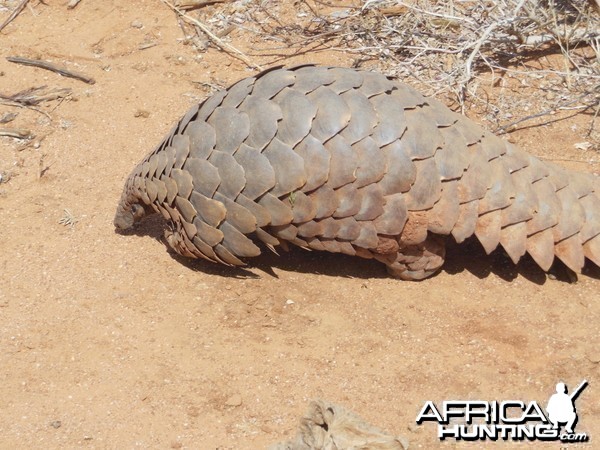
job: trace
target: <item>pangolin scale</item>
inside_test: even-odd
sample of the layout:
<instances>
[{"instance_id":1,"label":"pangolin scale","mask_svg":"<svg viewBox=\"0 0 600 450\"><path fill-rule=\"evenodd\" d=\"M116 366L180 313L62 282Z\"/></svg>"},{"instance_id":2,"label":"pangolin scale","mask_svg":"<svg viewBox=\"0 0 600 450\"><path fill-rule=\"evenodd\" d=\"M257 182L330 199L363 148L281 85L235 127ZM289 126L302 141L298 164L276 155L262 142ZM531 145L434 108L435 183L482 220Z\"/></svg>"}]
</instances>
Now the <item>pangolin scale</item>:
<instances>
[{"instance_id":1,"label":"pangolin scale","mask_svg":"<svg viewBox=\"0 0 600 450\"><path fill-rule=\"evenodd\" d=\"M574 271L580 272L587 258L600 266L600 179L590 174L574 173L532 157L431 98L424 97L410 87L382 74L354 69L306 65L293 68L275 68L240 81L190 109L159 146L138 165L127 179L114 221L116 228L127 229L148 212L158 212L171 223L165 234L169 245L181 255L232 265L244 265L243 259L259 255L261 242L269 248L290 243L306 249L335 252L378 260L386 265L391 275L417 281L435 273L444 262L446 236L452 235L458 244L474 234L488 253L501 245L515 263L527 252L547 272L556 256Z\"/></svg>"}]
</instances>

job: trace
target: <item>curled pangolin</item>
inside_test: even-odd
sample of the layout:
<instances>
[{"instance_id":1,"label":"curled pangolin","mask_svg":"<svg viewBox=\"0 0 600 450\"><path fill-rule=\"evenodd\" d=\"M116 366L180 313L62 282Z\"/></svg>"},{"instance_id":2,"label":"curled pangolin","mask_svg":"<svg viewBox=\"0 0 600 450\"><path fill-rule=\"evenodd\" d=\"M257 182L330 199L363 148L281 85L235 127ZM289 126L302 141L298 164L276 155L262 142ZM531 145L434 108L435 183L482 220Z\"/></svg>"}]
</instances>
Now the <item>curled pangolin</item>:
<instances>
[{"instance_id":1,"label":"curled pangolin","mask_svg":"<svg viewBox=\"0 0 600 450\"><path fill-rule=\"evenodd\" d=\"M526 252L547 272L556 256L577 273L583 268L586 257L600 266L600 180L590 174L574 173L532 157L431 98L426 98L405 84L375 72L308 65L294 68L276 68L244 79L189 110L159 146L138 165L127 179L114 221L116 228L127 229L148 212L159 212L172 224L166 235L169 245L181 255L240 266L245 258L260 255L259 241L271 249L289 242L306 249L343 253L382 261L393 276L417 281L435 273L444 263L445 237L451 234L458 243L475 234L488 254L501 244L515 264Z\"/></svg>"}]
</instances>

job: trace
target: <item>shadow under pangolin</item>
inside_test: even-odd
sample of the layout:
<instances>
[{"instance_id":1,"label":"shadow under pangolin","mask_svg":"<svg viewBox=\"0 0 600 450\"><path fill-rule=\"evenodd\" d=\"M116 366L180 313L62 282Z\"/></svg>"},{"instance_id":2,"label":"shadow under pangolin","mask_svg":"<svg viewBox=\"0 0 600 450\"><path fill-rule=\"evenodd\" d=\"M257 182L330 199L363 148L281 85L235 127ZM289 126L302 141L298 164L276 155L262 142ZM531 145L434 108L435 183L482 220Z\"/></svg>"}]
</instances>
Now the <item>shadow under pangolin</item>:
<instances>
[{"instance_id":1,"label":"shadow under pangolin","mask_svg":"<svg viewBox=\"0 0 600 450\"><path fill-rule=\"evenodd\" d=\"M199 259L186 258L173 251L168 245L164 237L164 231L169 226L161 216L155 214L147 217L129 230L116 230L121 234L141 237L148 236L161 242L174 259L192 270L228 278L257 278L261 276L248 269L256 269L276 278L277 274L273 271L275 267L283 271L305 273L338 277L366 279L375 278L389 278L384 265L376 261L346 255L315 251L309 251L290 245L289 251L279 248L277 256L265 246L261 246L262 255L246 259L247 266L239 267L231 267ZM569 269L557 258L547 274L536 264L530 256L526 254L515 266L501 246L487 256L476 238L472 237L458 245L450 236L447 240L446 261L441 271L454 275L465 271L482 280L492 274L506 281L511 281L520 276L537 285L544 285L550 277L562 282L571 283L577 281L577 275ZM582 275L600 280L600 268L587 260Z\"/></svg>"}]
</instances>

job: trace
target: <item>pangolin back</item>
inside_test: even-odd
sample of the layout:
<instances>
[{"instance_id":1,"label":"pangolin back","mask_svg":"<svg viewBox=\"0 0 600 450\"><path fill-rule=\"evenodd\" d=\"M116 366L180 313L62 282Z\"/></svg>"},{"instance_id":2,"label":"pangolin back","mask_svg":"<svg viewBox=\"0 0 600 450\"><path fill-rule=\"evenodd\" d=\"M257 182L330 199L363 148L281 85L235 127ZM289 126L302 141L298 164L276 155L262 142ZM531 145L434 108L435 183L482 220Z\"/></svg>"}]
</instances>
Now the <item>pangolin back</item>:
<instances>
[{"instance_id":1,"label":"pangolin back","mask_svg":"<svg viewBox=\"0 0 600 450\"><path fill-rule=\"evenodd\" d=\"M386 264L390 273L404 279L422 279L436 272L444 262L445 236L452 235L458 243L475 234L488 254L501 244L515 264L526 252L547 272L556 256L577 273L584 267L585 256L600 266L600 181L591 174L573 173L534 158L433 99L425 97L403 83L377 73L351 69L308 65L294 68L276 68L242 80L190 109L163 141L128 177L114 222L118 228L128 228L148 211L159 212L172 224L166 234L168 242L180 255L240 266L245 258L260 255L260 241L270 248L288 243L307 249L329 251L376 259Z\"/></svg>"}]
</instances>

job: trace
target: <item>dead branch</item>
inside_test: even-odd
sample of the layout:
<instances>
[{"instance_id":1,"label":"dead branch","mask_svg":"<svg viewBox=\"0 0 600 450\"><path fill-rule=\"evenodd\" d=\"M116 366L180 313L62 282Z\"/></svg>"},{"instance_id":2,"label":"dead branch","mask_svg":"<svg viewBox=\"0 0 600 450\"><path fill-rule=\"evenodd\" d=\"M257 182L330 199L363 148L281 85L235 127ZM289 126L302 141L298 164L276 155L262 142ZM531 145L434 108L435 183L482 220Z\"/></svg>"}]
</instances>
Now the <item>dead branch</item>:
<instances>
[{"instance_id":1,"label":"dead branch","mask_svg":"<svg viewBox=\"0 0 600 450\"><path fill-rule=\"evenodd\" d=\"M536 114L529 115L497 128L497 129L493 131L497 134L501 134L505 133L509 131L515 126L526 121L552 114L559 110L563 110L572 105L580 102L591 93L586 93L574 99L560 104L552 108L547 109ZM586 110L600 105L600 101L595 104L585 105L574 109L579 109Z\"/></svg>"},{"instance_id":2,"label":"dead branch","mask_svg":"<svg viewBox=\"0 0 600 450\"><path fill-rule=\"evenodd\" d=\"M27 139L31 137L32 137L31 131L26 129L1 128L0 129L0 136L4 136L11 137L19 139Z\"/></svg>"},{"instance_id":3,"label":"dead branch","mask_svg":"<svg viewBox=\"0 0 600 450\"><path fill-rule=\"evenodd\" d=\"M227 3L232 0L180 0L175 2L175 6L180 9L186 11L203 8L203 7L215 4L223 3Z\"/></svg>"},{"instance_id":4,"label":"dead branch","mask_svg":"<svg viewBox=\"0 0 600 450\"><path fill-rule=\"evenodd\" d=\"M41 68L52 71L66 77L77 79L84 82L88 84L95 84L95 80L83 74L65 69L48 62L40 60L35 60L19 57L7 57L6 59L10 62L28 66L32 66Z\"/></svg>"},{"instance_id":5,"label":"dead branch","mask_svg":"<svg viewBox=\"0 0 600 450\"><path fill-rule=\"evenodd\" d=\"M595 39L600 38L600 34L592 32L591 30L579 29L578 29L562 33L558 36L568 47L573 47L582 42L588 43ZM540 35L532 35L525 38L523 43L526 45L535 47L544 44L550 43L556 40L557 36L553 34L542 34Z\"/></svg>"},{"instance_id":6,"label":"dead branch","mask_svg":"<svg viewBox=\"0 0 600 450\"><path fill-rule=\"evenodd\" d=\"M1 31L11 22L16 18L25 7L27 4L29 0L22 0L21 2L10 15L0 26L0 31Z\"/></svg>"},{"instance_id":7,"label":"dead branch","mask_svg":"<svg viewBox=\"0 0 600 450\"><path fill-rule=\"evenodd\" d=\"M209 37L212 42L224 51L228 52L248 65L250 67L262 71L262 67L254 63L241 51L229 44L225 42L216 35L204 24L198 20L190 16L166 0L159 0L178 14L181 18L197 27Z\"/></svg>"},{"instance_id":8,"label":"dead branch","mask_svg":"<svg viewBox=\"0 0 600 450\"><path fill-rule=\"evenodd\" d=\"M586 134L587 136L591 136L595 126L597 120L600 114L600 100L597 105L596 110L590 123L589 129L588 130Z\"/></svg>"},{"instance_id":9,"label":"dead branch","mask_svg":"<svg viewBox=\"0 0 600 450\"><path fill-rule=\"evenodd\" d=\"M587 160L568 158L555 158L547 157L539 155L536 155L536 158L546 161L550 161L569 162L586 164L591 165L599 164L600 162L592 159Z\"/></svg>"},{"instance_id":10,"label":"dead branch","mask_svg":"<svg viewBox=\"0 0 600 450\"><path fill-rule=\"evenodd\" d=\"M138 48L139 50L143 50L157 46L159 44L156 42L145 42L147 43L140 44Z\"/></svg>"},{"instance_id":11,"label":"dead branch","mask_svg":"<svg viewBox=\"0 0 600 450\"><path fill-rule=\"evenodd\" d=\"M69 88L57 88L44 92L47 86L42 86L35 88L31 88L12 95L6 95L0 94L0 99L6 100L12 102L25 106L34 106L46 101L48 101L66 98L72 94L72 90Z\"/></svg>"}]
</instances>

